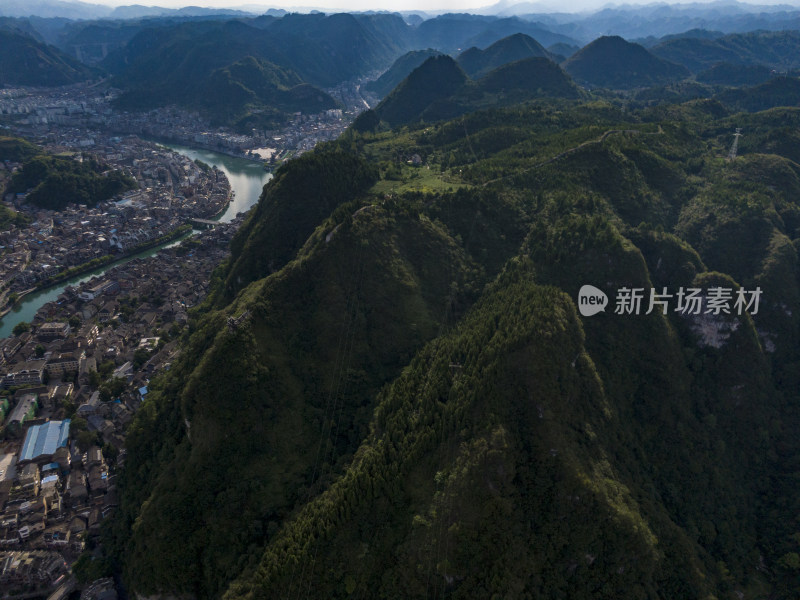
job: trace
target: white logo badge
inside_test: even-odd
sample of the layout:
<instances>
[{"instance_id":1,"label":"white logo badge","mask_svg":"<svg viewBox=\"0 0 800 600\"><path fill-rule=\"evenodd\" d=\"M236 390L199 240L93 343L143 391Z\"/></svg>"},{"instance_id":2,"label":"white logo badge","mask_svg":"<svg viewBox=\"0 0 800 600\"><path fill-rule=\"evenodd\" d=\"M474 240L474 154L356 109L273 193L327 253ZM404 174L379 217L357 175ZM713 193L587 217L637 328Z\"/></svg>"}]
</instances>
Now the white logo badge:
<instances>
[{"instance_id":1,"label":"white logo badge","mask_svg":"<svg viewBox=\"0 0 800 600\"><path fill-rule=\"evenodd\" d=\"M600 312L604 312L608 302L608 297L603 291L591 285L583 285L580 289L578 295L578 307L581 314L586 317L592 316Z\"/></svg>"}]
</instances>

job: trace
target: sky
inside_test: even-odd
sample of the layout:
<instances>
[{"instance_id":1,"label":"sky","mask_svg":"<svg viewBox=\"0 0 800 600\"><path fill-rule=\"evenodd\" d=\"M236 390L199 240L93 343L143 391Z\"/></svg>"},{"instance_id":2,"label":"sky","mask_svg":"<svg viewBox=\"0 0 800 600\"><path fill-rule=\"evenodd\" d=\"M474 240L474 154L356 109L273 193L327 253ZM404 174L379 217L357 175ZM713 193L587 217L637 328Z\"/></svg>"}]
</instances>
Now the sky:
<instances>
[{"instance_id":1,"label":"sky","mask_svg":"<svg viewBox=\"0 0 800 600\"><path fill-rule=\"evenodd\" d=\"M83 0L88 2L116 6L137 4L170 8L178 8L191 5L196 6L221 7L241 9L262 12L268 7L304 10L315 8L328 11L341 9L358 11L375 10L407 11L412 10L438 12L475 12L495 3L490 0L289 0L265 3L242 0ZM522 1L538 7L523 12L577 12L611 5L632 4L654 4L653 0L627 0L623 2L611 2L603 0L505 0L504 4L512 5ZM769 5L782 5L800 6L800 0L760 0L748 4ZM657 4L686 4L686 1L662 0ZM694 0L699 5L713 0Z\"/></svg>"}]
</instances>

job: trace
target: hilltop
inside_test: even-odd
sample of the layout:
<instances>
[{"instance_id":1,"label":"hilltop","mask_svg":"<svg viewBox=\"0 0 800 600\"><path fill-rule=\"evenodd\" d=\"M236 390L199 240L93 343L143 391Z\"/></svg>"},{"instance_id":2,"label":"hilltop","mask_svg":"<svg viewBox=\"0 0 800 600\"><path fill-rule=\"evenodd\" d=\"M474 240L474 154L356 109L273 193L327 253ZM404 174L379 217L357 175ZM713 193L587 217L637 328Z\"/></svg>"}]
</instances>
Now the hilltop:
<instances>
[{"instance_id":1,"label":"hilltop","mask_svg":"<svg viewBox=\"0 0 800 600\"><path fill-rule=\"evenodd\" d=\"M683 78L689 74L688 70L681 65L669 62L653 55L640 45L629 42L617 36L603 36L582 48L563 63L563 69L579 82L584 82L596 87L621 88L645 87Z\"/></svg>"},{"instance_id":2,"label":"hilltop","mask_svg":"<svg viewBox=\"0 0 800 600\"><path fill-rule=\"evenodd\" d=\"M484 75L490 71L506 64L531 57L543 57L553 59L552 55L534 39L529 36L520 33L499 40L484 50L473 47L460 54L456 60L462 68L470 77L475 78Z\"/></svg>"},{"instance_id":3,"label":"hilltop","mask_svg":"<svg viewBox=\"0 0 800 600\"><path fill-rule=\"evenodd\" d=\"M563 70L549 59L541 57L534 57L516 61L491 70L479 79L472 81L454 60L446 55L429 59L414 71L372 111L361 116L354 126L358 128L364 127L371 114L377 119L367 129L374 128L380 120L392 126L420 121L430 122L448 119L478 109L493 106L503 106L537 98L577 99L583 94Z\"/></svg>"},{"instance_id":4,"label":"hilltop","mask_svg":"<svg viewBox=\"0 0 800 600\"><path fill-rule=\"evenodd\" d=\"M382 99L406 78L412 72L429 58L443 54L437 50L429 49L425 50L414 50L407 53L398 58L387 71L386 71L377 79L368 83L364 86L366 90L373 92Z\"/></svg>"},{"instance_id":5,"label":"hilltop","mask_svg":"<svg viewBox=\"0 0 800 600\"><path fill-rule=\"evenodd\" d=\"M417 68L392 91L375 109L381 119L394 126L418 119L430 106L439 101L443 101L451 97L470 79L452 58L446 55L429 57L421 66Z\"/></svg>"},{"instance_id":6,"label":"hilltop","mask_svg":"<svg viewBox=\"0 0 800 600\"><path fill-rule=\"evenodd\" d=\"M252 126L250 115L264 111L265 124L297 111L318 112L336 105L332 98L319 88L331 86L389 63L404 47L391 43L391 30L403 21L395 16L390 16L298 14L276 19L270 18L258 23L235 21L194 21L166 27L148 28L139 32L123 47L109 54L102 63L115 76L115 80L125 92L120 99L120 106L130 109L146 109L173 103L203 110L213 121L236 126L241 120Z\"/></svg>"}]
</instances>

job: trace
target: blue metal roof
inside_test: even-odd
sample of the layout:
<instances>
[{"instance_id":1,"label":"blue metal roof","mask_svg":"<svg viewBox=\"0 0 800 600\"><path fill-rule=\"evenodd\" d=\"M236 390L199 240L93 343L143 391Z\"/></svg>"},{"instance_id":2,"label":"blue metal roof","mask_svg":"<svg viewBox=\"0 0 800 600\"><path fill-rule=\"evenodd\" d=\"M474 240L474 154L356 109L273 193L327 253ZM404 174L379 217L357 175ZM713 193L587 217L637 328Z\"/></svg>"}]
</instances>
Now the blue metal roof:
<instances>
[{"instance_id":1,"label":"blue metal roof","mask_svg":"<svg viewBox=\"0 0 800 600\"><path fill-rule=\"evenodd\" d=\"M42 455L53 454L60 447L66 446L68 441L70 421L68 418L62 421L51 421L41 425L33 426L28 429L20 456L20 461L28 460L32 460Z\"/></svg>"}]
</instances>

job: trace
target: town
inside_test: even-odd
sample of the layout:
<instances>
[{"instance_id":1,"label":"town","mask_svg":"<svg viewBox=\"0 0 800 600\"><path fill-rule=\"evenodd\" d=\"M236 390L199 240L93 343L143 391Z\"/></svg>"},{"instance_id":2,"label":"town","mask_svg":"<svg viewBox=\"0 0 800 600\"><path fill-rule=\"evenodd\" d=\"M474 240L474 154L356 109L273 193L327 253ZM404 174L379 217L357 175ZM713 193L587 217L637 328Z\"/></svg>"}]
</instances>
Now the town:
<instances>
[{"instance_id":1,"label":"town","mask_svg":"<svg viewBox=\"0 0 800 600\"><path fill-rule=\"evenodd\" d=\"M103 202L92 208L74 205L60 211L41 209L26 203L26 193L8 194L4 200L6 205L29 216L31 224L0 233L0 249L7 250L0 255L0 279L6 284L0 294L0 308L42 285L50 283L63 272L75 272L85 265L98 265L151 244L158 243L187 231L191 219L213 217L226 209L231 197L230 185L222 172L198 164L181 155L131 136L119 137L84 136L78 131L67 129L49 135L46 140L38 140L52 153L91 147L92 154L114 168L123 170L135 179L138 188L113 201ZM0 169L12 174L20 165L0 162Z\"/></svg>"},{"instance_id":2,"label":"town","mask_svg":"<svg viewBox=\"0 0 800 600\"><path fill-rule=\"evenodd\" d=\"M119 94L118 90L90 84L79 84L58 88L22 88L0 89L0 117L13 117L17 126L23 128L27 135L42 137L52 131L54 125L60 128L72 127L77 131L102 131L121 134L136 134L144 137L179 143L260 161L275 165L286 159L311 149L319 142L334 139L340 135L360 112L377 102L378 98L360 89L364 80L348 81L326 91L344 106L317 114L295 113L280 129L237 132L225 127L214 127L198 113L172 106L141 112L118 111L113 108L113 102ZM257 150L270 150L268 158Z\"/></svg>"},{"instance_id":3,"label":"town","mask_svg":"<svg viewBox=\"0 0 800 600\"><path fill-rule=\"evenodd\" d=\"M117 583L93 563L102 526L117 507L116 478L125 461L125 434L134 414L147 398L149 380L170 367L178 351L177 341L188 329L194 308L207 297L211 271L229 255L228 245L245 214L225 223L215 220L228 206L234 193L224 172L151 141L162 140L245 158L270 168L340 134L367 104L356 82L329 91L346 107L314 115L294 114L281 130L242 133L211 127L196 114L170 107L142 113L126 113L111 108L116 91L86 84L53 89L0 89L0 117L8 132L42 146L48 153L99 160L110 170L120 170L135 181L136 188L93 207L70 204L63 210L49 210L30 205L26 193L6 194L3 205L26 217L26 224L0 233L0 317L29 293L151 247L175 240L152 257L129 259L80 284L66 287L56 299L43 305L30 322L17 323L11 336L0 342L0 598L48 597L116 598ZM22 165L0 161L0 189Z\"/></svg>"},{"instance_id":4,"label":"town","mask_svg":"<svg viewBox=\"0 0 800 600\"><path fill-rule=\"evenodd\" d=\"M148 381L169 366L176 353L176 342L191 318L191 309L206 297L211 270L227 256L230 239L241 222L241 217L198 234L147 259L135 259L77 287L68 287L58 299L41 307L32 323L21 324L15 336L0 341L0 371L5 373L0 394L0 417L3 421L3 444L0 448L0 587L11 594L50 593L62 587L66 594L76 582L67 572L86 549L95 545L103 522L116 507L115 473L124 463L125 430L148 392ZM94 586L95 592L114 590L109 579L106 586Z\"/></svg>"}]
</instances>

